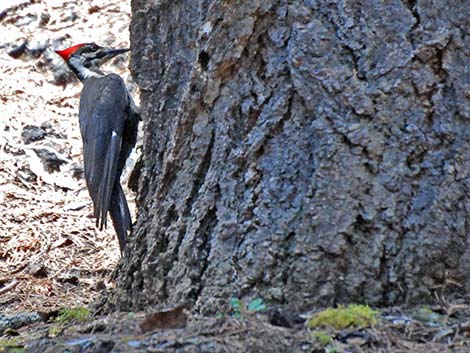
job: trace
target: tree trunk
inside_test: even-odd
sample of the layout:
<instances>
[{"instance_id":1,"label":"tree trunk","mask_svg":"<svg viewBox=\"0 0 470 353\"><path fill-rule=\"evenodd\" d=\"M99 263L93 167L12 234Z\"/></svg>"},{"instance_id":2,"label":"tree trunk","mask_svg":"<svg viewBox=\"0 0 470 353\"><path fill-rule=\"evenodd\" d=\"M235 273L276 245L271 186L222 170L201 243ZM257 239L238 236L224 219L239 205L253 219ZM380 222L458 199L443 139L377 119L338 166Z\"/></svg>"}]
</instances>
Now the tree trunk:
<instances>
[{"instance_id":1,"label":"tree trunk","mask_svg":"<svg viewBox=\"0 0 470 353\"><path fill-rule=\"evenodd\" d=\"M138 193L139 212L135 231L119 273L120 284L112 301L122 310L187 303L204 312L217 312L232 296L243 299L262 298L268 303L299 310L345 302L363 302L380 305L428 300L436 294L458 293L470 289L470 255L468 241L470 114L469 23L470 3L440 0L399 1L320 0L298 1L264 0L132 1L132 71L140 86L145 135L144 158Z\"/></svg>"}]
</instances>

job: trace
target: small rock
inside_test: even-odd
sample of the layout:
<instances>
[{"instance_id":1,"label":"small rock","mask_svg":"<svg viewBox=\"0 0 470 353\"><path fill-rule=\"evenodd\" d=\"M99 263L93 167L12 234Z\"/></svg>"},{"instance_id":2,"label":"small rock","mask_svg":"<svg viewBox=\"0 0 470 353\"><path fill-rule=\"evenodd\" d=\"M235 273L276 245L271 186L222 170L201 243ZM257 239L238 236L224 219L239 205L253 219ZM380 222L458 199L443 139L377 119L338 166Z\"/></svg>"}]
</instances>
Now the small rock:
<instances>
[{"instance_id":1,"label":"small rock","mask_svg":"<svg viewBox=\"0 0 470 353\"><path fill-rule=\"evenodd\" d=\"M289 313L281 311L278 309L271 309L267 311L268 319L269 323L272 325L281 327L292 328L299 325L303 325L305 321L297 315L293 313Z\"/></svg>"},{"instance_id":2,"label":"small rock","mask_svg":"<svg viewBox=\"0 0 470 353\"><path fill-rule=\"evenodd\" d=\"M50 15L47 13L41 13L40 15L39 26L44 26L48 23L50 19Z\"/></svg>"},{"instance_id":3,"label":"small rock","mask_svg":"<svg viewBox=\"0 0 470 353\"><path fill-rule=\"evenodd\" d=\"M31 264L28 271L33 277L40 278L45 278L48 276L48 272L47 268L43 265L37 264Z\"/></svg>"},{"instance_id":4,"label":"small rock","mask_svg":"<svg viewBox=\"0 0 470 353\"><path fill-rule=\"evenodd\" d=\"M63 276L59 276L57 279L59 282L64 283L69 283L73 285L77 285L79 284L79 280L77 276L69 274L64 274Z\"/></svg>"},{"instance_id":5,"label":"small rock","mask_svg":"<svg viewBox=\"0 0 470 353\"><path fill-rule=\"evenodd\" d=\"M88 12L90 14L92 14L100 11L101 9L100 7L96 5L93 5L89 7Z\"/></svg>"},{"instance_id":6,"label":"small rock","mask_svg":"<svg viewBox=\"0 0 470 353\"><path fill-rule=\"evenodd\" d=\"M67 139L67 135L63 133L55 131L52 126L49 122L43 122L40 127L45 131L48 136L51 136L60 139Z\"/></svg>"},{"instance_id":7,"label":"small rock","mask_svg":"<svg viewBox=\"0 0 470 353\"><path fill-rule=\"evenodd\" d=\"M46 40L42 40L44 41L34 41L29 43L26 50L28 55L34 58L39 58L42 54L48 47L50 43Z\"/></svg>"},{"instance_id":8,"label":"small rock","mask_svg":"<svg viewBox=\"0 0 470 353\"><path fill-rule=\"evenodd\" d=\"M17 170L17 178L21 181L25 183L29 183L35 181L36 179L36 175L28 168L30 167L23 166Z\"/></svg>"},{"instance_id":9,"label":"small rock","mask_svg":"<svg viewBox=\"0 0 470 353\"><path fill-rule=\"evenodd\" d=\"M102 291L106 289L106 285L105 285L104 281L101 280L96 283L95 288L98 291Z\"/></svg>"},{"instance_id":10,"label":"small rock","mask_svg":"<svg viewBox=\"0 0 470 353\"><path fill-rule=\"evenodd\" d=\"M78 180L83 178L84 176L84 171L83 166L78 164L79 163L73 163L70 168L70 169L72 173L72 177Z\"/></svg>"},{"instance_id":11,"label":"small rock","mask_svg":"<svg viewBox=\"0 0 470 353\"><path fill-rule=\"evenodd\" d=\"M46 131L42 127L31 125L25 125L21 134L24 144L28 144L34 141L36 141L44 139L46 135Z\"/></svg>"},{"instance_id":12,"label":"small rock","mask_svg":"<svg viewBox=\"0 0 470 353\"><path fill-rule=\"evenodd\" d=\"M16 26L26 26L36 21L37 21L38 18L36 14L32 13L29 13L19 18L15 23Z\"/></svg>"},{"instance_id":13,"label":"small rock","mask_svg":"<svg viewBox=\"0 0 470 353\"><path fill-rule=\"evenodd\" d=\"M37 322L43 321L42 317L37 313L22 313L18 314L5 315L0 314L0 332L4 332L7 329L17 329L24 326Z\"/></svg>"},{"instance_id":14,"label":"small rock","mask_svg":"<svg viewBox=\"0 0 470 353\"><path fill-rule=\"evenodd\" d=\"M36 155L40 158L45 170L50 173L55 171L59 173L61 165L69 163L69 160L58 152L51 148L46 146L42 146L37 148L33 148Z\"/></svg>"},{"instance_id":15,"label":"small rock","mask_svg":"<svg viewBox=\"0 0 470 353\"><path fill-rule=\"evenodd\" d=\"M78 19L77 13L72 10L70 10L61 15L60 22L73 22Z\"/></svg>"},{"instance_id":16,"label":"small rock","mask_svg":"<svg viewBox=\"0 0 470 353\"><path fill-rule=\"evenodd\" d=\"M13 58L16 59L20 58L26 52L27 48L27 41L24 41L24 42L17 46L12 47L11 49L7 50L7 54Z\"/></svg>"}]
</instances>

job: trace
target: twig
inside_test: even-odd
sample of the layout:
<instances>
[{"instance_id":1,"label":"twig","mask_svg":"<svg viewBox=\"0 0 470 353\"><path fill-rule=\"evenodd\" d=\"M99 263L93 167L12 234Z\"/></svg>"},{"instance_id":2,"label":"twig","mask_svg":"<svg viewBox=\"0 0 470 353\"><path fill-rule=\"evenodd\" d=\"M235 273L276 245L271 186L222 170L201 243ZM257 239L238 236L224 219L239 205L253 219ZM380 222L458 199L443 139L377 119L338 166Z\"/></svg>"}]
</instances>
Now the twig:
<instances>
[{"instance_id":1,"label":"twig","mask_svg":"<svg viewBox=\"0 0 470 353\"><path fill-rule=\"evenodd\" d=\"M19 283L19 281L15 280L9 284L2 288L0 288L0 295L2 295L9 291L13 290Z\"/></svg>"}]
</instances>

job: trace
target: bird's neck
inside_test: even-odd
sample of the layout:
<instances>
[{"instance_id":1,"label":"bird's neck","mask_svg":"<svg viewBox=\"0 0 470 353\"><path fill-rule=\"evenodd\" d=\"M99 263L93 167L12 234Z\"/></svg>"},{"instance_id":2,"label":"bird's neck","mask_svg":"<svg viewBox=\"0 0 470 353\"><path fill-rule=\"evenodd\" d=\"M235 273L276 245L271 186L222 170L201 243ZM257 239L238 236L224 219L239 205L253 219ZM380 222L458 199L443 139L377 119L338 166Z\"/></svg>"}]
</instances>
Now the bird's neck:
<instances>
[{"instance_id":1,"label":"bird's neck","mask_svg":"<svg viewBox=\"0 0 470 353\"><path fill-rule=\"evenodd\" d=\"M104 74L98 67L94 66L90 67L86 67L79 61L72 58L67 62L69 67L76 75L82 82L87 79L92 77L96 78L104 76Z\"/></svg>"}]
</instances>

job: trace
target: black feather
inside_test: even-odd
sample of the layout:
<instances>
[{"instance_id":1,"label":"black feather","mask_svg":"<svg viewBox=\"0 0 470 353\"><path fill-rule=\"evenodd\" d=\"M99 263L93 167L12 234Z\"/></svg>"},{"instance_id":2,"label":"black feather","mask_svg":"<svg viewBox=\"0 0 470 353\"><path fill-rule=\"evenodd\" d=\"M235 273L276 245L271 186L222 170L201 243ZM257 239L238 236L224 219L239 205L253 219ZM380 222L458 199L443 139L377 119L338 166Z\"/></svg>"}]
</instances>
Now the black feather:
<instances>
[{"instance_id":1,"label":"black feather","mask_svg":"<svg viewBox=\"0 0 470 353\"><path fill-rule=\"evenodd\" d=\"M110 211L114 227L118 236L120 245L123 250L128 232L131 228L131 219L126 199L120 184L120 177L126 160L135 141L129 141L128 135L136 136L137 130L137 124L129 124L129 119L134 120L129 113L129 97L124 82L118 75L111 74L101 77L92 77L85 80L80 100L79 120L83 143L83 151L85 175L89 192L93 202L97 226L101 229L106 226L107 213ZM125 131L126 127L131 127L132 131Z\"/></svg>"}]
</instances>

